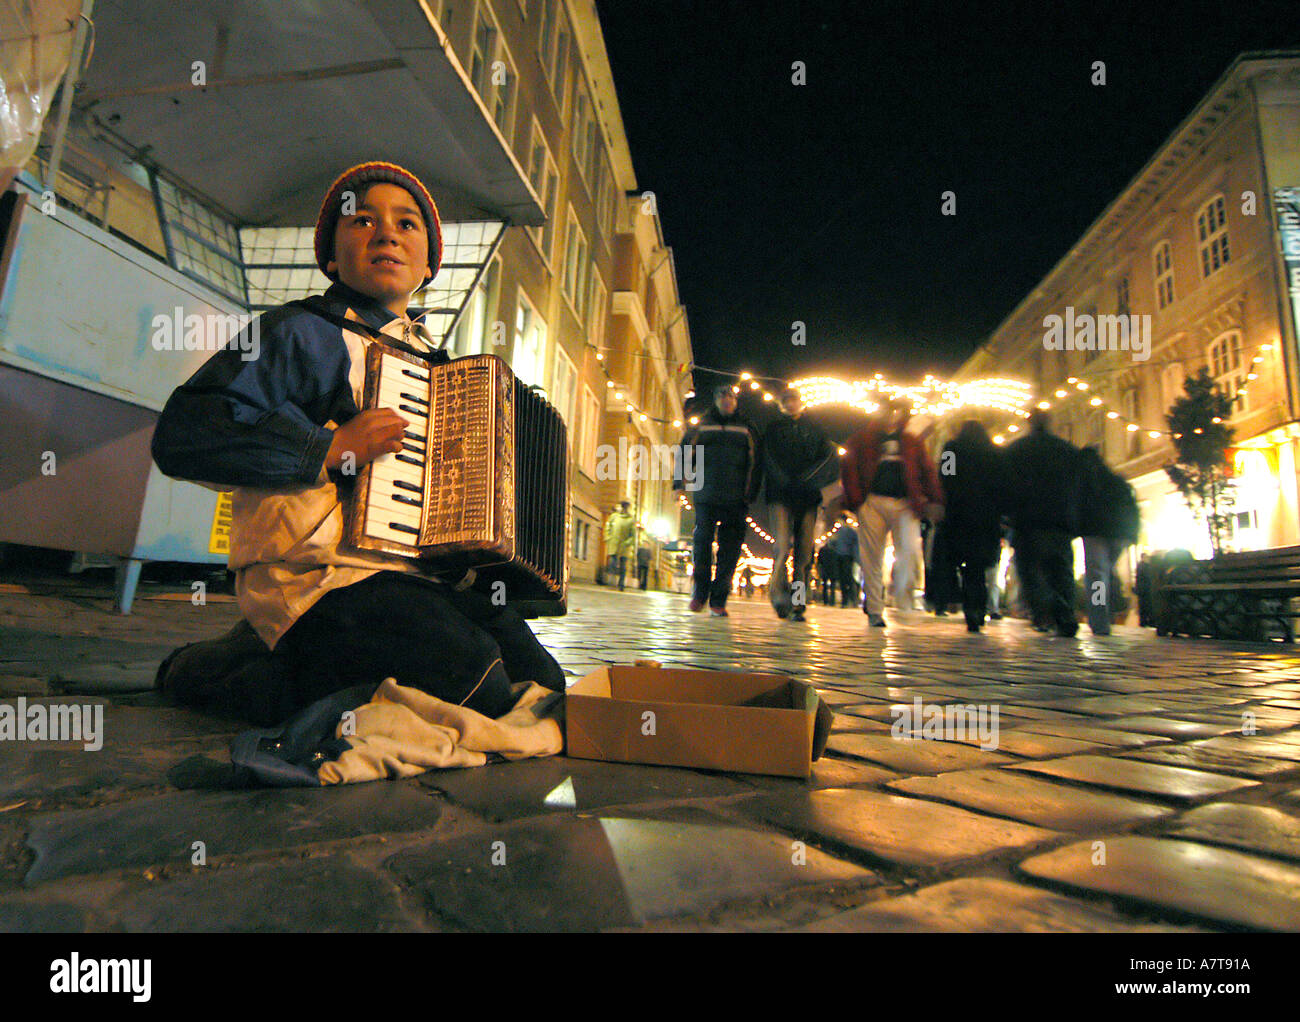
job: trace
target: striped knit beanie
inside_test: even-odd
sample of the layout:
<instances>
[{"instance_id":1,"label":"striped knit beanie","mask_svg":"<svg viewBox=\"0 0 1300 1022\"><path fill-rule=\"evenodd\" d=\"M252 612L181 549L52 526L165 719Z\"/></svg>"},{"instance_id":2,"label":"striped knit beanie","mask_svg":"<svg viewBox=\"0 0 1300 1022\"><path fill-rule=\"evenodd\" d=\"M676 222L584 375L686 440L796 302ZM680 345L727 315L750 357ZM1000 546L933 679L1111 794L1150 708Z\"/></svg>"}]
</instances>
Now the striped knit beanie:
<instances>
[{"instance_id":1,"label":"striped knit beanie","mask_svg":"<svg viewBox=\"0 0 1300 1022\"><path fill-rule=\"evenodd\" d=\"M318 217L314 238L314 248L319 269L332 280L337 280L337 275L325 269L333 257L334 236L345 193L350 191L355 197L354 202L359 203L367 187L374 183L390 183L403 188L411 194L422 214L429 240L429 267L435 276L439 268L442 254L441 224L435 203L424 185L410 172L395 164L375 161L357 165L342 173L327 192Z\"/></svg>"}]
</instances>

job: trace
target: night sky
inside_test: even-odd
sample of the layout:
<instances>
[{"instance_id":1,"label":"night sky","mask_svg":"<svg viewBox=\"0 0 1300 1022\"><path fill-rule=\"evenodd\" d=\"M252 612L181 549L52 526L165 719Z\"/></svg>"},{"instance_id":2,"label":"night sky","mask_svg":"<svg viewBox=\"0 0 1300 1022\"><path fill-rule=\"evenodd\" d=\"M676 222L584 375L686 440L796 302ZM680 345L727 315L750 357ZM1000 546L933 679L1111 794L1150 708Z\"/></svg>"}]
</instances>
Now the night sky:
<instances>
[{"instance_id":1,"label":"night sky","mask_svg":"<svg viewBox=\"0 0 1300 1022\"><path fill-rule=\"evenodd\" d=\"M1219 4L1041 3L1029 5L707 0L596 0L639 185L656 193L700 365L789 377L814 372L857 376L880 372L901 382L918 382L925 372L949 376L1079 238L1242 51L1300 47L1300 8L1293 0ZM942 217L940 194L955 191L958 215ZM807 345L791 345L791 322L807 323ZM1107 85L1089 83L1095 60L1105 61ZM806 63L807 85L791 84L795 60ZM697 373L696 384L711 386L718 378Z\"/></svg>"}]
</instances>

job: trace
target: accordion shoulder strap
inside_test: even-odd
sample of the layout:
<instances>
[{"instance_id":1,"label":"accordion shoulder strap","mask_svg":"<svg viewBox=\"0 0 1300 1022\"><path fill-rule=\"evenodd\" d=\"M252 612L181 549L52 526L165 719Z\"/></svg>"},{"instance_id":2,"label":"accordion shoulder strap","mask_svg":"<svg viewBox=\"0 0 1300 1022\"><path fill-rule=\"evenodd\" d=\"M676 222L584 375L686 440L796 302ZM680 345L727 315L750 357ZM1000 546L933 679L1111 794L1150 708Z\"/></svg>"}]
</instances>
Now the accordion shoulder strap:
<instances>
[{"instance_id":1,"label":"accordion shoulder strap","mask_svg":"<svg viewBox=\"0 0 1300 1022\"><path fill-rule=\"evenodd\" d=\"M434 364L440 364L450 361L448 354L443 350L421 351L392 336L383 332L360 320L352 320L338 315L326 307L317 295L287 303L306 308L314 314L337 326L398 349Z\"/></svg>"}]
</instances>

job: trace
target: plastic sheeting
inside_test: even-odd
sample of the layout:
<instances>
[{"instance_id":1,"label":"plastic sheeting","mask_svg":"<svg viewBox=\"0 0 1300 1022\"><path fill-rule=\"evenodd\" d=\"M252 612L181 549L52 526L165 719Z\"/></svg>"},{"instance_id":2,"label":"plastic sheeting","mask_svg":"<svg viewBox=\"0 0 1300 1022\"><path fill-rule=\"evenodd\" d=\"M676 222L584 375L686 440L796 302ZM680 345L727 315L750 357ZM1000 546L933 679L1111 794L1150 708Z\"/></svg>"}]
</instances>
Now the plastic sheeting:
<instances>
[{"instance_id":1,"label":"plastic sheeting","mask_svg":"<svg viewBox=\"0 0 1300 1022\"><path fill-rule=\"evenodd\" d=\"M80 0L0 0L0 192L7 188L19 169L32 157L40 138L42 125L49 111L59 83L69 65L82 5Z\"/></svg>"}]
</instances>

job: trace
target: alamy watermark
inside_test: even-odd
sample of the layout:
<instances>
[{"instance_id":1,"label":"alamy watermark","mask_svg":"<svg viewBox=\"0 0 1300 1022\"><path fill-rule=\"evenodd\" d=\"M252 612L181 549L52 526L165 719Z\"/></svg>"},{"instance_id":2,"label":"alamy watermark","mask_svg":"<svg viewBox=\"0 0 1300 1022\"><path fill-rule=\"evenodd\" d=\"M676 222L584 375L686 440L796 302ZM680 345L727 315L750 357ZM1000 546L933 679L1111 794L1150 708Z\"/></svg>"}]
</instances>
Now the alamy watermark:
<instances>
[{"instance_id":1,"label":"alamy watermark","mask_svg":"<svg viewBox=\"0 0 1300 1022\"><path fill-rule=\"evenodd\" d=\"M681 447L668 445L629 444L627 437L620 437L617 445L604 443L596 448L596 480L601 481L616 479L621 480L646 481L681 480L686 491L696 492L702 487L703 448L693 445Z\"/></svg>"},{"instance_id":2,"label":"alamy watermark","mask_svg":"<svg viewBox=\"0 0 1300 1022\"><path fill-rule=\"evenodd\" d=\"M966 741L975 740L983 751L997 750L999 743L999 706L995 704L934 704L926 706L918 695L911 704L894 705L891 709L891 716L895 719L890 731L893 738L904 740Z\"/></svg>"},{"instance_id":3,"label":"alamy watermark","mask_svg":"<svg viewBox=\"0 0 1300 1022\"><path fill-rule=\"evenodd\" d=\"M0 703L0 741L81 742L85 751L99 751L103 745L104 704L27 703L26 697L18 697L16 704Z\"/></svg>"},{"instance_id":4,"label":"alamy watermark","mask_svg":"<svg viewBox=\"0 0 1300 1022\"><path fill-rule=\"evenodd\" d=\"M1096 315L1092 313L1076 314L1073 306L1066 306L1064 317L1053 314L1044 318L1044 348L1051 351L1130 351L1134 361L1144 362L1151 356L1151 315Z\"/></svg>"},{"instance_id":5,"label":"alamy watermark","mask_svg":"<svg viewBox=\"0 0 1300 1022\"><path fill-rule=\"evenodd\" d=\"M255 361L260 355L260 316L216 313L186 313L183 307L177 306L169 313L156 315L152 318L150 344L155 351L195 351L214 352L229 347L239 350L243 361Z\"/></svg>"}]
</instances>

